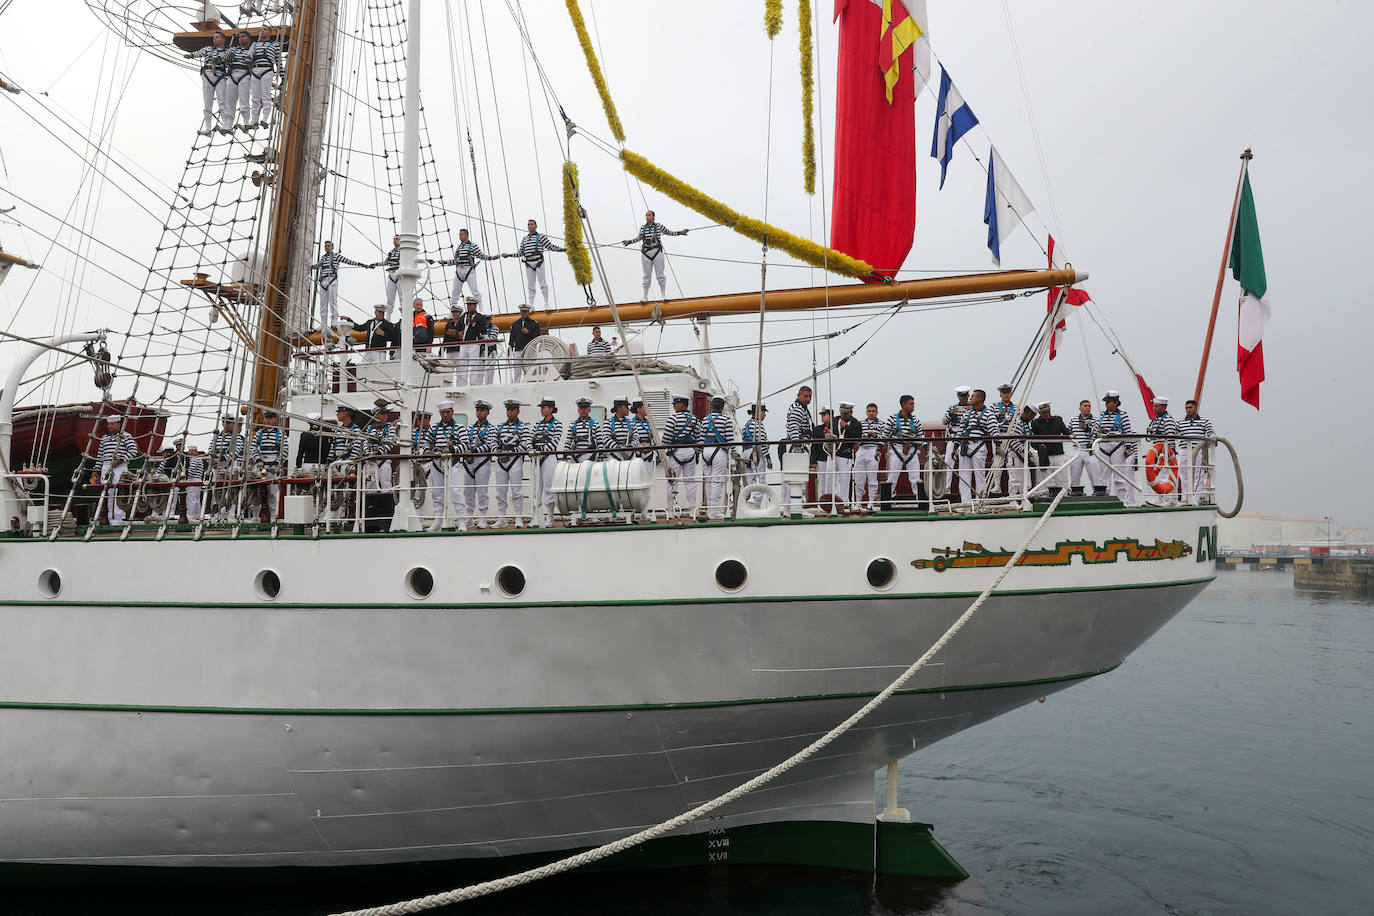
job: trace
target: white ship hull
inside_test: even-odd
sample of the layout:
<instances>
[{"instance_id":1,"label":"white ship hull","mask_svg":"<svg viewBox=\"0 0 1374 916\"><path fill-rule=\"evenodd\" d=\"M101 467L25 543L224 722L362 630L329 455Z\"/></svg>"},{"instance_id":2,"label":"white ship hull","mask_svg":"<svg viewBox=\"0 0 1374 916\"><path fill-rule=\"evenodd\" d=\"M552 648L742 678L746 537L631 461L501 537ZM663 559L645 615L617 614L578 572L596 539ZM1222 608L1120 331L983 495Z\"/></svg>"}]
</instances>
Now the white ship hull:
<instances>
[{"instance_id":1,"label":"white ship hull","mask_svg":"<svg viewBox=\"0 0 1374 916\"><path fill-rule=\"evenodd\" d=\"M739 523L607 530L146 542L0 542L0 741L0 863L178 866L365 865L549 853L605 842L713 797L799 749L881 689L937 639L1002 565L914 567L966 542L1012 551L1034 523L1035 515L978 518ZM1208 545L1215 509L1091 511L1064 506L1032 545L1033 563L1016 569L968 627L897 697L823 754L694 830L795 821L872 822L874 769L975 723L1114 667L1202 590L1214 574ZM729 557L745 563L749 581L733 594L715 585L715 565ZM505 565L519 565L529 583L520 597L508 597L492 582ZM870 586L864 571L879 556L896 562L896 578L882 590ZM406 573L418 565L434 572L434 592L422 601L408 591ZM260 598L254 581L267 568L282 578L279 598ZM48 569L61 574L61 594L44 598Z\"/></svg>"}]
</instances>

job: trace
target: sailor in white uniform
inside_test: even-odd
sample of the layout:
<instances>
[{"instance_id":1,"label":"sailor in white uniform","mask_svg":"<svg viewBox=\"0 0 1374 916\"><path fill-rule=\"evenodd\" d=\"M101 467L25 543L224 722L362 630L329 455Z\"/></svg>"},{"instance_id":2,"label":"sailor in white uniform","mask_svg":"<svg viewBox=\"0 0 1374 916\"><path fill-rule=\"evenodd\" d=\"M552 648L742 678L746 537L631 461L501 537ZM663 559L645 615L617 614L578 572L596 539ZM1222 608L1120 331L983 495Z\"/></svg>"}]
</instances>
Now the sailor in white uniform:
<instances>
[{"instance_id":1,"label":"sailor in white uniform","mask_svg":"<svg viewBox=\"0 0 1374 916\"><path fill-rule=\"evenodd\" d=\"M332 440L328 455L330 476L335 479L332 485L334 506L330 516L337 521L350 516L353 493L353 484L345 479L360 472L358 461L363 455L362 431L355 421L353 408L341 403L336 407L336 421L341 430Z\"/></svg>"},{"instance_id":2,"label":"sailor in white uniform","mask_svg":"<svg viewBox=\"0 0 1374 916\"><path fill-rule=\"evenodd\" d=\"M735 454L736 428L733 415L725 412L725 399L715 396L711 402L711 411L701 423L701 438L702 444L701 459L705 490L703 504L709 518L722 519L726 517L727 509L725 494L730 474L730 461Z\"/></svg>"},{"instance_id":3,"label":"sailor in white uniform","mask_svg":"<svg viewBox=\"0 0 1374 916\"><path fill-rule=\"evenodd\" d=\"M949 406L944 415L943 422L946 427L946 437L952 439L963 435L963 417L970 408L971 386L962 385L955 388L957 401ZM959 459L962 455L962 442L948 441L945 451L945 460L948 467L953 470L959 466Z\"/></svg>"},{"instance_id":4,"label":"sailor in white uniform","mask_svg":"<svg viewBox=\"0 0 1374 916\"><path fill-rule=\"evenodd\" d=\"M259 31L258 39L252 43L250 50L251 62L251 95L250 124L270 126L273 106L272 89L273 80L282 70L280 45L273 39L271 29L264 25Z\"/></svg>"},{"instance_id":5,"label":"sailor in white uniform","mask_svg":"<svg viewBox=\"0 0 1374 916\"><path fill-rule=\"evenodd\" d=\"M232 49L229 64L229 75L232 86L231 97L237 102L238 120L237 129L246 133L256 126L256 119L250 121L252 75L252 36L247 32L239 32L237 46Z\"/></svg>"},{"instance_id":6,"label":"sailor in white uniform","mask_svg":"<svg viewBox=\"0 0 1374 916\"><path fill-rule=\"evenodd\" d=\"M688 397L681 395L673 397L674 412L665 423L662 434L662 443L669 447L666 452L666 460L673 513L691 515L698 501L699 489L699 480L696 473L702 434L698 420L688 409L690 401Z\"/></svg>"},{"instance_id":7,"label":"sailor in white uniform","mask_svg":"<svg viewBox=\"0 0 1374 916\"><path fill-rule=\"evenodd\" d=\"M1199 504L1205 501L1208 487L1207 474L1208 455L1211 449L1210 443L1195 438L1180 441L1180 457L1183 497L1187 503ZM1185 401L1185 416L1179 422L1180 436L1215 438L1215 428L1210 420L1199 416L1197 400Z\"/></svg>"},{"instance_id":8,"label":"sailor in white uniform","mask_svg":"<svg viewBox=\"0 0 1374 916\"><path fill-rule=\"evenodd\" d=\"M390 405L382 399L377 399L375 413L371 422L365 431L368 438L367 450L369 457L381 459L372 464L368 476L370 480L375 480L375 485L368 488L385 493L392 491L393 480L391 456L398 442L398 433L396 425L389 420Z\"/></svg>"},{"instance_id":9,"label":"sailor in white uniform","mask_svg":"<svg viewBox=\"0 0 1374 916\"><path fill-rule=\"evenodd\" d=\"M196 444L187 444L186 449L186 457L183 480L187 481L184 488L187 520L192 523L199 522L202 516L202 489L207 469L207 462Z\"/></svg>"},{"instance_id":10,"label":"sailor in white uniform","mask_svg":"<svg viewBox=\"0 0 1374 916\"><path fill-rule=\"evenodd\" d=\"M878 497L878 485L881 443L877 441L886 437L886 422L880 419L877 403L870 403L866 405L865 417L860 423L863 441L854 449L854 475L853 498L855 504L861 511L870 512L876 508Z\"/></svg>"},{"instance_id":11,"label":"sailor in white uniform","mask_svg":"<svg viewBox=\"0 0 1374 916\"><path fill-rule=\"evenodd\" d=\"M332 241L326 240L324 244L324 251L319 261L312 269L318 273L317 281L319 297L320 320L324 328L330 328L338 324L338 309L337 304L339 271L340 266L345 265L367 268L372 266L344 257L341 253L335 252Z\"/></svg>"},{"instance_id":12,"label":"sailor in white uniform","mask_svg":"<svg viewBox=\"0 0 1374 916\"><path fill-rule=\"evenodd\" d=\"M579 463L595 460L600 437L596 421L590 417L591 399L583 397L576 400L578 412L577 418L569 424L563 450L576 453L562 456L567 460Z\"/></svg>"},{"instance_id":13,"label":"sailor in white uniform","mask_svg":"<svg viewBox=\"0 0 1374 916\"><path fill-rule=\"evenodd\" d=\"M496 428L489 420L491 403L483 399L478 399L474 402L475 418L467 430L467 453L461 462L464 472L464 496L463 511L465 516L475 519L475 528L482 529L488 527L487 518L489 506L489 486L493 464L492 454L497 448Z\"/></svg>"},{"instance_id":14,"label":"sailor in white uniform","mask_svg":"<svg viewBox=\"0 0 1374 916\"><path fill-rule=\"evenodd\" d=\"M629 415L630 399L627 395L618 395L613 400L611 415L598 426L598 444L601 450L601 457L628 460L633 457L632 444L634 427Z\"/></svg>"},{"instance_id":15,"label":"sailor in white uniform","mask_svg":"<svg viewBox=\"0 0 1374 916\"><path fill-rule=\"evenodd\" d=\"M629 246L639 242L641 246L641 256L643 272L643 295L641 301L646 302L651 280L651 274L656 272L660 293L660 301L666 299L666 289L665 270L666 256L660 239L664 236L684 236L688 234L688 230L673 231L656 221L654 211L650 210L645 213L646 222L640 228L636 237L622 241L622 246Z\"/></svg>"},{"instance_id":16,"label":"sailor in white uniform","mask_svg":"<svg viewBox=\"0 0 1374 916\"><path fill-rule=\"evenodd\" d=\"M432 427L432 411L414 411L413 416L411 455L425 455L433 452L434 433ZM432 460L420 458L413 463L425 477L426 491L429 496L431 508L436 504L439 496L435 489L442 484L442 474L435 471ZM419 481L413 481L412 486L416 485Z\"/></svg>"},{"instance_id":17,"label":"sailor in white uniform","mask_svg":"<svg viewBox=\"0 0 1374 916\"><path fill-rule=\"evenodd\" d=\"M1016 418L1006 429L1006 448L1005 467L1008 477L1007 496L1019 496L1025 493L1029 479L1027 475L1027 459L1031 446L1024 438L1032 435L1031 424L1036 415L1036 409L1028 404L1023 406L1020 417Z\"/></svg>"},{"instance_id":18,"label":"sailor in white uniform","mask_svg":"<svg viewBox=\"0 0 1374 916\"><path fill-rule=\"evenodd\" d=\"M400 286L400 276L399 272L401 256L399 235L394 235L393 240L393 247L385 256L381 264L384 270L385 316L387 320L391 319L395 302L399 294Z\"/></svg>"},{"instance_id":19,"label":"sailor in white uniform","mask_svg":"<svg viewBox=\"0 0 1374 916\"><path fill-rule=\"evenodd\" d=\"M435 531L443 529L447 520L454 519L461 530L467 530L462 508L462 467L455 455L466 448L465 428L457 423L454 417L454 401L446 399L437 404L440 420L431 426L431 451L440 456L433 460L429 478L435 519L428 530Z\"/></svg>"},{"instance_id":20,"label":"sailor in white uniform","mask_svg":"<svg viewBox=\"0 0 1374 916\"><path fill-rule=\"evenodd\" d=\"M812 389L808 386L801 386L794 401L789 407L786 417L786 440L799 440L786 450L793 453L810 453L810 444L804 440L811 439L814 426L809 407L813 396ZM783 513L790 516L792 508L792 487L784 478L782 487ZM804 490L800 497L805 500Z\"/></svg>"},{"instance_id":21,"label":"sailor in white uniform","mask_svg":"<svg viewBox=\"0 0 1374 916\"><path fill-rule=\"evenodd\" d=\"M229 61L229 51L224 33L216 31L212 36L212 44L184 56L188 59L200 60L200 72L203 97L203 123L198 133L203 136L209 135L215 128L215 105L219 103L219 113L222 120L228 117L228 124L232 124L232 112L226 107ZM222 92L220 87L226 87Z\"/></svg>"},{"instance_id":22,"label":"sailor in white uniform","mask_svg":"<svg viewBox=\"0 0 1374 916\"><path fill-rule=\"evenodd\" d=\"M1132 506L1135 502L1135 489L1121 477L1133 480L1134 464L1134 440L1117 439L1112 437L1129 435L1133 432L1129 417L1120 407L1120 392L1110 389L1103 397L1105 408L1099 416L1097 426L1097 437L1102 443L1098 448L1106 460L1102 472L1105 486L1100 488L1102 495L1117 495L1125 505Z\"/></svg>"},{"instance_id":23,"label":"sailor in white uniform","mask_svg":"<svg viewBox=\"0 0 1374 916\"><path fill-rule=\"evenodd\" d=\"M557 408L555 400L546 397L540 401L541 418L534 426L532 432L531 451L535 454L534 497L536 507L535 522L539 527L552 526L555 520L555 499L552 487L554 475L558 462L556 454L563 439L563 424L556 418Z\"/></svg>"},{"instance_id":24,"label":"sailor in white uniform","mask_svg":"<svg viewBox=\"0 0 1374 916\"><path fill-rule=\"evenodd\" d=\"M245 437L237 432L238 426L237 418L231 414L226 414L222 419L223 428L212 437L209 456L213 481L220 487L226 487L229 482L240 473L245 455ZM226 521L231 514L232 499L226 490L217 501L217 516L220 521Z\"/></svg>"},{"instance_id":25,"label":"sailor in white uniform","mask_svg":"<svg viewBox=\"0 0 1374 916\"><path fill-rule=\"evenodd\" d=\"M1075 449L1069 470L1071 493L1075 495L1082 495L1084 491L1081 484L1086 471L1089 486L1095 491L1106 482L1102 478L1102 470L1099 463L1092 454L1092 447L1097 435L1097 419L1092 410L1091 402L1085 399L1080 402L1078 415L1072 418L1069 424Z\"/></svg>"},{"instance_id":26,"label":"sailor in white uniform","mask_svg":"<svg viewBox=\"0 0 1374 916\"><path fill-rule=\"evenodd\" d=\"M630 418L633 432L631 442L633 446L637 447L637 456L647 464L650 476L652 476L657 453L653 448L654 440L652 425L649 419L647 408L643 401L635 398L632 403L633 414Z\"/></svg>"},{"instance_id":27,"label":"sailor in white uniform","mask_svg":"<svg viewBox=\"0 0 1374 916\"><path fill-rule=\"evenodd\" d=\"M888 419L885 431L886 438L904 440L900 442L888 442L888 464L885 483L888 489L886 499L890 500L896 497L897 486L901 478L905 475L913 497L917 496L921 469L919 446L924 445L923 427L914 414L914 397L908 394L899 398L899 411Z\"/></svg>"},{"instance_id":28,"label":"sailor in white uniform","mask_svg":"<svg viewBox=\"0 0 1374 916\"><path fill-rule=\"evenodd\" d=\"M95 462L100 466L100 478L107 500L107 518L110 525L119 525L125 521L125 513L119 506L117 500L119 483L128 469L128 462L137 456L137 445L133 436L120 428L123 417L117 414L111 414L106 417L106 434L101 438Z\"/></svg>"},{"instance_id":29,"label":"sailor in white uniform","mask_svg":"<svg viewBox=\"0 0 1374 916\"><path fill-rule=\"evenodd\" d=\"M1169 398L1162 396L1155 396L1152 401L1154 414L1147 426L1146 434L1152 438L1142 446L1144 450L1148 450L1156 443L1163 443L1164 455L1160 462L1167 467L1168 456L1171 452L1179 466L1179 478L1177 486L1173 492L1164 495L1165 500L1172 501L1178 498L1183 488L1184 457L1179 451L1178 437L1181 431L1180 424L1168 411Z\"/></svg>"},{"instance_id":30,"label":"sailor in white uniform","mask_svg":"<svg viewBox=\"0 0 1374 916\"><path fill-rule=\"evenodd\" d=\"M281 478L284 472L287 456L287 444L278 423L278 413L272 410L264 410L260 427L254 432L249 454L251 460L271 482L261 485L260 489L267 504L269 521L274 524L277 520Z\"/></svg>"},{"instance_id":31,"label":"sailor in white uniform","mask_svg":"<svg viewBox=\"0 0 1374 916\"><path fill-rule=\"evenodd\" d=\"M747 408L750 419L746 422L742 435L742 455L745 465L745 485L766 484L766 471L772 468L773 463L769 448L766 444L768 436L765 424L767 413L767 405L757 404ZM763 493L756 493L750 496L750 503L757 507L762 505Z\"/></svg>"},{"instance_id":32,"label":"sailor in white uniform","mask_svg":"<svg viewBox=\"0 0 1374 916\"><path fill-rule=\"evenodd\" d=\"M503 254L502 257L520 257L525 269L528 295L527 300L532 306L535 301L536 282L542 293L546 312L550 308L547 281L545 275L545 251L564 252L566 249L555 244L546 236L538 232L536 220L530 219L527 224L528 232L522 239L516 252Z\"/></svg>"},{"instance_id":33,"label":"sailor in white uniform","mask_svg":"<svg viewBox=\"0 0 1374 916\"><path fill-rule=\"evenodd\" d=\"M981 389L975 389L971 392L968 410L964 411L960 424L960 435L968 437L959 448L960 468L958 474L960 482L962 500L970 502L984 495L987 478L987 466L993 442L1000 431L995 413L984 404L985 392Z\"/></svg>"},{"instance_id":34,"label":"sailor in white uniform","mask_svg":"<svg viewBox=\"0 0 1374 916\"><path fill-rule=\"evenodd\" d=\"M486 255L477 244L470 241L469 231L465 228L459 230L459 242L454 251L452 258L439 261L439 265L455 267L455 276L451 291L450 305L455 308L465 301L464 286L470 291L469 297L480 305L482 299L479 283L478 260L497 260L501 255Z\"/></svg>"},{"instance_id":35,"label":"sailor in white uniform","mask_svg":"<svg viewBox=\"0 0 1374 916\"><path fill-rule=\"evenodd\" d=\"M520 419L521 402L514 398L505 400L506 420L496 428L497 445L492 478L496 496L496 505L499 517L494 527L506 527L508 517L514 519L514 528L524 528L523 504L524 455L531 451L533 439L533 427Z\"/></svg>"}]
</instances>

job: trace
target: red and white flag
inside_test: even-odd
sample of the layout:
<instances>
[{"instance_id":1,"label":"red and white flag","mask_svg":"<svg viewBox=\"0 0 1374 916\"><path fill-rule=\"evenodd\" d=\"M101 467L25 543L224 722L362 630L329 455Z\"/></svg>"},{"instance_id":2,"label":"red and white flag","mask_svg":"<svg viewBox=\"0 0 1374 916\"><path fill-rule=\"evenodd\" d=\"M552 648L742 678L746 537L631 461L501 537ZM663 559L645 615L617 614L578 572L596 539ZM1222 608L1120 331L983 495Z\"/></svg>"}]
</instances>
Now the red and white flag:
<instances>
[{"instance_id":1,"label":"red and white flag","mask_svg":"<svg viewBox=\"0 0 1374 916\"><path fill-rule=\"evenodd\" d=\"M1075 288L1069 289L1065 297L1066 304L1073 306L1080 306L1091 299L1090 295L1084 290ZM1062 319L1056 325L1055 329L1051 334L1049 349L1049 359L1054 360L1057 354L1057 346L1059 334L1067 332L1066 320ZM1047 310L1052 314L1059 297L1064 287L1051 287L1048 292ZM1049 268L1054 270L1057 266L1054 259L1055 240L1052 235L1048 236L1048 256Z\"/></svg>"}]
</instances>

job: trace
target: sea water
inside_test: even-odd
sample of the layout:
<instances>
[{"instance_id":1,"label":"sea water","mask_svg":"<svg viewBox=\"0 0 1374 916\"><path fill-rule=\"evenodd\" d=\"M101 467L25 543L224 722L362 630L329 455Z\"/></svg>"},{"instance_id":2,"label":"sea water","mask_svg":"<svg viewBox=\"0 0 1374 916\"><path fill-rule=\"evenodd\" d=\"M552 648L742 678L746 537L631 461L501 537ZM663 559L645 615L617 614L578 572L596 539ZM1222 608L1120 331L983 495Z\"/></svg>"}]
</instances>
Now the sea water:
<instances>
[{"instance_id":1,"label":"sea water","mask_svg":"<svg viewBox=\"0 0 1374 916\"><path fill-rule=\"evenodd\" d=\"M1332 593L1295 592L1288 572L1228 570L1121 668L949 739L901 763L899 796L914 818L936 824L936 836L973 877L957 885L900 882L796 869L737 869L578 876L441 912L463 914L729 914L733 916L927 914L1369 914L1374 905L1374 603ZM383 887L133 892L9 892L0 897L0 914L173 913L304 916L391 901L440 888L393 885Z\"/></svg>"}]
</instances>

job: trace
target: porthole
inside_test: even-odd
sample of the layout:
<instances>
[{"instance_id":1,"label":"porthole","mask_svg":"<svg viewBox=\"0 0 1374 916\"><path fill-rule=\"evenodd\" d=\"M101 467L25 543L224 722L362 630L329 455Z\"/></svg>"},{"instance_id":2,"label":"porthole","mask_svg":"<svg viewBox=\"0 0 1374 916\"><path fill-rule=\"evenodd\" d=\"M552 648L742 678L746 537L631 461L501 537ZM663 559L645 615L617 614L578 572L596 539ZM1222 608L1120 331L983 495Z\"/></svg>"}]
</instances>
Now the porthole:
<instances>
[{"instance_id":1,"label":"porthole","mask_svg":"<svg viewBox=\"0 0 1374 916\"><path fill-rule=\"evenodd\" d=\"M736 591L743 587L747 580L747 568L738 560L730 559L721 562L716 569L715 577L717 585L727 591Z\"/></svg>"},{"instance_id":2,"label":"porthole","mask_svg":"<svg viewBox=\"0 0 1374 916\"><path fill-rule=\"evenodd\" d=\"M279 596L281 589L281 581L278 573L269 569L258 573L255 579L255 587L259 597L265 600L273 600Z\"/></svg>"},{"instance_id":3,"label":"porthole","mask_svg":"<svg viewBox=\"0 0 1374 916\"><path fill-rule=\"evenodd\" d=\"M501 568L498 572L496 578L498 586L505 595L515 597L523 593L527 583L525 573L517 567L508 565Z\"/></svg>"},{"instance_id":4,"label":"porthole","mask_svg":"<svg viewBox=\"0 0 1374 916\"><path fill-rule=\"evenodd\" d=\"M867 567L866 574L868 583L875 589L884 589L891 585L895 577L896 571L896 565L888 558L878 558L871 561Z\"/></svg>"},{"instance_id":5,"label":"porthole","mask_svg":"<svg viewBox=\"0 0 1374 916\"><path fill-rule=\"evenodd\" d=\"M62 582L60 574L55 569L47 569L40 574L38 582L40 591L44 597L51 598L55 598L60 594L62 586Z\"/></svg>"},{"instance_id":6,"label":"porthole","mask_svg":"<svg viewBox=\"0 0 1374 916\"><path fill-rule=\"evenodd\" d=\"M429 570L422 567L417 567L412 569L407 573L406 582L408 588L413 597L425 599L432 593L434 586L434 580L433 575Z\"/></svg>"}]
</instances>

